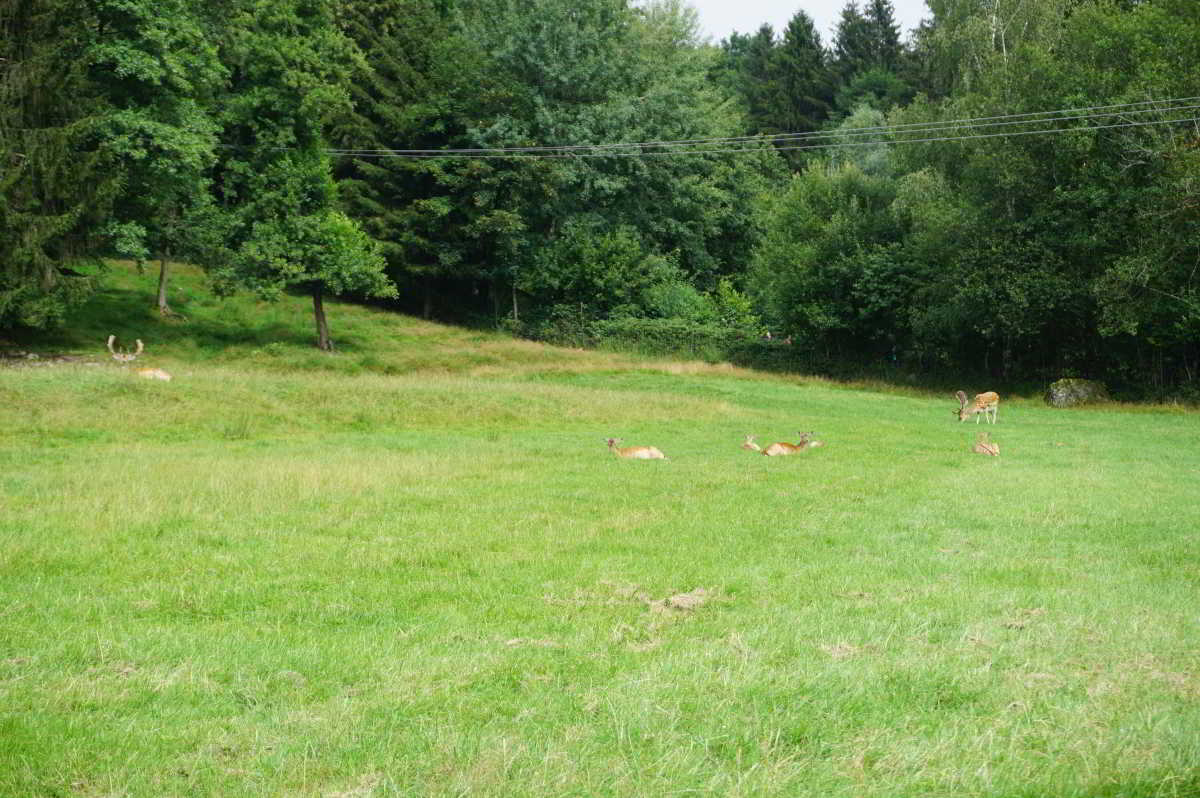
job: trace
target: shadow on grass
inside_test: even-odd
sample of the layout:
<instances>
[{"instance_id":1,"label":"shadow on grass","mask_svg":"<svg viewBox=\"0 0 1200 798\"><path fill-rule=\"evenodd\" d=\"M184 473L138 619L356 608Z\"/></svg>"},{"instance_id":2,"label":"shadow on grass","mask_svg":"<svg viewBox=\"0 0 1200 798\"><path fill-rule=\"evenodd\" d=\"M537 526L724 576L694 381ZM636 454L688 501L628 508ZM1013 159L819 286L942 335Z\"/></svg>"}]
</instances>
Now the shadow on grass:
<instances>
[{"instance_id":1,"label":"shadow on grass","mask_svg":"<svg viewBox=\"0 0 1200 798\"><path fill-rule=\"evenodd\" d=\"M174 317L160 316L152 296L141 290L109 286L97 293L79 310L69 327L51 331L16 331L8 336L14 344L85 353L104 353L108 335L116 335L118 347L129 348L140 338L148 348L192 349L217 354L227 350L255 349L271 344L315 348L316 333L305 330L301 321L311 322L311 317L278 319L278 311L268 314L277 318L263 318L247 312L243 302L215 300L209 297L194 301L172 298L172 304L178 315ZM356 353L362 346L352 337L338 339L334 337L339 350Z\"/></svg>"}]
</instances>

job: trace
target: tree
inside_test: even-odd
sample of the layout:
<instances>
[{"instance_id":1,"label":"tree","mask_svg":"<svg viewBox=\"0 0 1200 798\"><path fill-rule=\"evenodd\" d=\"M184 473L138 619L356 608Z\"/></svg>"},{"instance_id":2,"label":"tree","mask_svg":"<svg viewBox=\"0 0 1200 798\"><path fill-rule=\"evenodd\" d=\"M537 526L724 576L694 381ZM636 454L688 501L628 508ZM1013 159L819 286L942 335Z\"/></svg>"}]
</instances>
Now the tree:
<instances>
[{"instance_id":1,"label":"tree","mask_svg":"<svg viewBox=\"0 0 1200 798\"><path fill-rule=\"evenodd\" d=\"M872 44L872 54L869 65L895 72L898 68L902 52L900 28L895 18L895 13L892 0L869 0L864 10L864 14L871 32Z\"/></svg>"},{"instance_id":2,"label":"tree","mask_svg":"<svg viewBox=\"0 0 1200 798\"><path fill-rule=\"evenodd\" d=\"M775 112L780 88L778 83L777 62L775 57L776 39L773 27L765 22L748 42L741 64L742 72L742 90L746 101L749 129L756 133L778 133L787 131L779 127Z\"/></svg>"},{"instance_id":3,"label":"tree","mask_svg":"<svg viewBox=\"0 0 1200 798\"><path fill-rule=\"evenodd\" d=\"M778 117L782 129L789 132L805 132L817 130L828 117L832 103L832 85L824 47L811 17L801 9L792 17L784 31L775 55L776 69L780 86Z\"/></svg>"},{"instance_id":4,"label":"tree","mask_svg":"<svg viewBox=\"0 0 1200 798\"><path fill-rule=\"evenodd\" d=\"M713 50L701 46L695 12L675 0L647 3L633 10L622 0L539 0L533 3L475 0L453 17L418 15L418 26L432 33L395 56L404 35L397 30L356 36L380 86L358 107L369 123L359 129L424 149L610 145L565 158L518 154L508 157L450 157L381 163L363 157L341 172L354 214L385 238L396 279L439 283L441 290L454 290L461 305L471 301L480 282L488 286L494 312L519 317L525 303L531 320L568 301L584 302L596 314L608 313L618 302L571 287L589 283L591 265L578 253L598 253L614 272L633 264L669 262L675 267L653 272L708 288L722 275L741 268L741 258L759 232L750 197L762 190L774 160L768 152L728 157L714 154L670 155L651 145L609 146L613 143L730 136L743 132L741 116L706 79L712 65ZM428 91L387 93L402 73L405 85ZM338 141L358 148L370 140L348 136ZM642 291L633 291L633 305L642 302ZM410 0L406 6L420 13L421 4Z\"/></svg>"},{"instance_id":5,"label":"tree","mask_svg":"<svg viewBox=\"0 0 1200 798\"><path fill-rule=\"evenodd\" d=\"M140 261L153 254L160 258L157 307L163 315L172 315L167 298L169 259L172 254L196 257L196 226L211 198L207 174L215 159L217 125L211 114L211 102L226 74L210 41L211 23L191 0L108 1L92 5L102 16L97 25L106 32L93 60L92 83L113 109L103 129L108 148L120 159L125 185L107 229L117 253Z\"/></svg>"},{"instance_id":6,"label":"tree","mask_svg":"<svg viewBox=\"0 0 1200 798\"><path fill-rule=\"evenodd\" d=\"M220 115L226 148L216 171L220 245L210 247L205 258L219 290L227 292L245 286L270 299L289 286L298 286L311 294L320 350L333 349L324 312L324 295L354 291L370 296L395 296L395 289L384 273L384 261L373 241L339 209L322 127L331 116L348 110L347 84L356 52L335 24L331 0L233 0L225 10L228 20L222 55L231 75L228 93L221 98Z\"/></svg>"},{"instance_id":7,"label":"tree","mask_svg":"<svg viewBox=\"0 0 1200 798\"><path fill-rule=\"evenodd\" d=\"M435 0L345 0L339 17L342 28L364 55L350 84L353 112L333 119L329 138L335 146L363 153L337 159L335 175L344 208L380 246L392 281L409 283L422 302L422 316L430 318L434 310L434 283L460 269L465 259L461 243L443 226L452 204L448 197L436 195L439 177L443 175L443 162L420 158L375 157L380 151L398 146L435 149L445 146L456 122L448 117L458 86L470 85L472 76L480 73L478 54Z\"/></svg>"},{"instance_id":8,"label":"tree","mask_svg":"<svg viewBox=\"0 0 1200 798\"><path fill-rule=\"evenodd\" d=\"M876 27L862 12L856 0L848 0L841 13L834 36L833 55L833 67L841 83L848 83L855 75L876 64L876 58L878 47L876 39L877 33Z\"/></svg>"},{"instance_id":9,"label":"tree","mask_svg":"<svg viewBox=\"0 0 1200 798\"><path fill-rule=\"evenodd\" d=\"M178 246L184 229L175 222L187 206L206 193L204 174L213 157L214 125L204 106L222 73L195 5L187 0L98 0L84 4L48 0L37 4L5 0L0 7L0 156L5 164L0 184L0 324L50 325L62 321L73 302L85 295L89 282L70 275L69 260L111 252L137 259Z\"/></svg>"}]
</instances>

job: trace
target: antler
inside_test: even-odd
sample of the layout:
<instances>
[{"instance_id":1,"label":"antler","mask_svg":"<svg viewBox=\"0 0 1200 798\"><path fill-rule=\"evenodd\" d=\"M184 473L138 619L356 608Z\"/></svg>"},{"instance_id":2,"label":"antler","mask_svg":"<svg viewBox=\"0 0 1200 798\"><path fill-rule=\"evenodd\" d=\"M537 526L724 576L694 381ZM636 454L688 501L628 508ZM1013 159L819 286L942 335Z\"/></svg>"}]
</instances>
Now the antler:
<instances>
[{"instance_id":1,"label":"antler","mask_svg":"<svg viewBox=\"0 0 1200 798\"><path fill-rule=\"evenodd\" d=\"M107 347L114 359L120 362L130 362L136 359L143 351L144 347L141 339L136 339L136 351L132 353L125 353L119 352L114 348L115 335L110 335L107 340Z\"/></svg>"}]
</instances>

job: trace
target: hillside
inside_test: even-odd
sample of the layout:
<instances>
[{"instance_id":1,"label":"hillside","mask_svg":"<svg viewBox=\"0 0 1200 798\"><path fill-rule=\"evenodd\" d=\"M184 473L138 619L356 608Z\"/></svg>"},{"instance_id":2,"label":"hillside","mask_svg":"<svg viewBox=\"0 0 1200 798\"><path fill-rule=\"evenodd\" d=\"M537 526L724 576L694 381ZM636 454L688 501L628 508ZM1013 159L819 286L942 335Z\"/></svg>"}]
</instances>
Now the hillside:
<instances>
[{"instance_id":1,"label":"hillside","mask_svg":"<svg viewBox=\"0 0 1200 798\"><path fill-rule=\"evenodd\" d=\"M979 425L952 420L952 398L558 349L336 303L329 308L337 354L312 351L307 300L216 302L185 269L172 296L185 321L159 321L150 310L154 277L118 265L78 326L39 347L97 360L0 370L0 738L0 795L656 795L682 791L727 795L850 796L1188 796L1200 793L1200 662L1196 657L1200 436L1194 414L1162 407L1051 411L1038 401L1003 397L993 432L1001 457L970 454ZM171 383L139 380L102 351L108 333L147 343L141 362L171 371ZM743 435L790 442L811 429L826 446L781 459L741 450ZM669 462L622 462L604 450L606 436L664 449Z\"/></svg>"}]
</instances>

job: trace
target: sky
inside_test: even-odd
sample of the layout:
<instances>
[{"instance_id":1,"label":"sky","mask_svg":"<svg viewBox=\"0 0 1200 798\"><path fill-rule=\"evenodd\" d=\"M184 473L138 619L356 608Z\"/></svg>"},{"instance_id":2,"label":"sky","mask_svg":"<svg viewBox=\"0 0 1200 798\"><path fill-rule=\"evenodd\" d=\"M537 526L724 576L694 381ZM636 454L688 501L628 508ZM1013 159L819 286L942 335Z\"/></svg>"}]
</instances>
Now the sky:
<instances>
[{"instance_id":1,"label":"sky","mask_svg":"<svg viewBox=\"0 0 1200 798\"><path fill-rule=\"evenodd\" d=\"M765 22L770 23L778 35L798 9L803 9L814 19L824 44L829 45L842 8L846 5L846 0L688 0L698 11L703 32L711 36L714 44L736 30L741 33L753 33ZM904 38L928 12L924 0L892 0L896 18Z\"/></svg>"}]
</instances>

